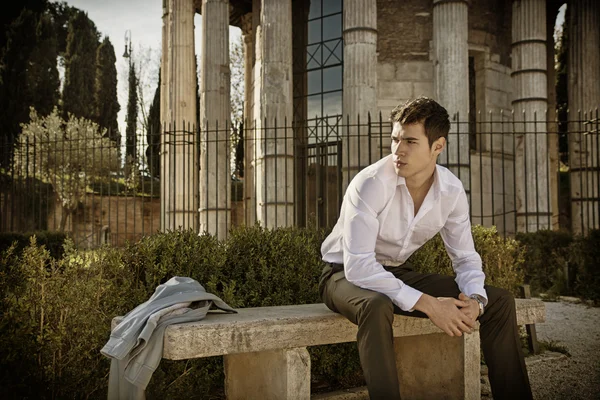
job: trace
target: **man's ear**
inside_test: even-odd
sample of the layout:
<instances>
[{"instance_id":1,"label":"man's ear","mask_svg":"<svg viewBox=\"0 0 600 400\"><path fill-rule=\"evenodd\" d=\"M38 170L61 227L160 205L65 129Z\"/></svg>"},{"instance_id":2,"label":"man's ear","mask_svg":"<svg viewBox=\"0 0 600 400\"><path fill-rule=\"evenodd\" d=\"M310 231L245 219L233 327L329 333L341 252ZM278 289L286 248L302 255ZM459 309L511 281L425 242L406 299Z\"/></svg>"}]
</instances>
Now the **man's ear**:
<instances>
[{"instance_id":1,"label":"man's ear","mask_svg":"<svg viewBox=\"0 0 600 400\"><path fill-rule=\"evenodd\" d=\"M439 155L443 150L446 144L446 139L442 137L439 137L433 144L432 149L436 155Z\"/></svg>"}]
</instances>

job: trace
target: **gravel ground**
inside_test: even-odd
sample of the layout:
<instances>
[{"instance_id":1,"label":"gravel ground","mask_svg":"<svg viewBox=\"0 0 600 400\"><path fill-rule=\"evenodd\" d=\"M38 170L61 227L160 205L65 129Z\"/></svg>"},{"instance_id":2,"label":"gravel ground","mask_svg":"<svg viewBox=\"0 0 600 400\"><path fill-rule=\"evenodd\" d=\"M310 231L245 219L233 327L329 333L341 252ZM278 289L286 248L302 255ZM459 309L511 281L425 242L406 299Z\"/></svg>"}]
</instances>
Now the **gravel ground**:
<instances>
[{"instance_id":1,"label":"gravel ground","mask_svg":"<svg viewBox=\"0 0 600 400\"><path fill-rule=\"evenodd\" d=\"M561 300L557 302L546 302L546 323L536 325L538 339L556 343L567 348L571 357L565 357L559 354L551 353L529 359L527 363L532 388L535 399L543 400L574 399L596 400L600 399L600 308L591 307L584 304Z\"/></svg>"}]
</instances>

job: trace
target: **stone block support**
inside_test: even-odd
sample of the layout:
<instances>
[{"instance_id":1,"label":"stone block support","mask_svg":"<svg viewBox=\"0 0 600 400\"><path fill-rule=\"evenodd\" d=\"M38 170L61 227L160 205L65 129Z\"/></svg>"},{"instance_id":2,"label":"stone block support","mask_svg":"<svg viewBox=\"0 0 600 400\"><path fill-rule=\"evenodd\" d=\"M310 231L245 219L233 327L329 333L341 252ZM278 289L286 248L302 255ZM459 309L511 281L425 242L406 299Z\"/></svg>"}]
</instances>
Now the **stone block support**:
<instances>
[{"instance_id":1,"label":"stone block support","mask_svg":"<svg viewBox=\"0 0 600 400\"><path fill-rule=\"evenodd\" d=\"M162 50L161 67L161 121L164 130L161 137L161 230L184 228L196 229L198 204L197 200L198 178L196 139L195 127L196 123L196 85L197 79L194 46L194 0L164 0L163 12Z\"/></svg>"},{"instance_id":2,"label":"stone block support","mask_svg":"<svg viewBox=\"0 0 600 400\"><path fill-rule=\"evenodd\" d=\"M394 343L400 388L402 398L417 399L480 399L480 343L479 330L461 337L450 337L443 333L438 333L426 335L399 337L394 339Z\"/></svg>"},{"instance_id":3,"label":"stone block support","mask_svg":"<svg viewBox=\"0 0 600 400\"><path fill-rule=\"evenodd\" d=\"M549 229L551 225L549 182L549 165L546 116L547 105L546 24L546 0L515 0L513 4L512 26L513 98L515 137L515 150L517 231L535 231L539 229Z\"/></svg>"},{"instance_id":4,"label":"stone block support","mask_svg":"<svg viewBox=\"0 0 600 400\"><path fill-rule=\"evenodd\" d=\"M292 63L292 13L291 0L253 0L253 30L255 38L254 89L254 110L255 128L247 139L254 141L255 148L253 154L248 156L255 172L256 217L263 227L290 226L294 225L294 207L293 172L294 168L292 118L293 114Z\"/></svg>"},{"instance_id":5,"label":"stone block support","mask_svg":"<svg viewBox=\"0 0 600 400\"><path fill-rule=\"evenodd\" d=\"M446 149L440 156L440 162L446 164L463 183L466 190L470 191L469 182L470 171L469 164L469 139L468 122L469 100L468 43L468 0L433 0L433 44L434 86L435 100L447 109L451 120L451 127Z\"/></svg>"},{"instance_id":6,"label":"stone block support","mask_svg":"<svg viewBox=\"0 0 600 400\"><path fill-rule=\"evenodd\" d=\"M568 69L568 97L569 119L569 132L577 131L583 133L572 133L569 137L569 154L571 193L571 220L573 233L586 233L588 229L600 228L600 208L598 199L600 196L598 162L600 157L597 128L598 123L592 125L584 124L584 121L598 118L597 110L600 104L600 3L595 0L573 0L569 4L568 36L569 40ZM595 129L596 133L588 134Z\"/></svg>"},{"instance_id":7,"label":"stone block support","mask_svg":"<svg viewBox=\"0 0 600 400\"><path fill-rule=\"evenodd\" d=\"M264 400L285 400L310 399L310 356L306 347L248 353L229 354L224 356L225 382L226 399L233 400L259 399Z\"/></svg>"},{"instance_id":8,"label":"stone block support","mask_svg":"<svg viewBox=\"0 0 600 400\"><path fill-rule=\"evenodd\" d=\"M230 78L229 55L229 0L202 0L202 59L200 97L200 138L200 187L199 222L200 233L205 231L222 239L226 237L231 223L231 213L229 137L231 128L230 115Z\"/></svg>"},{"instance_id":9,"label":"stone block support","mask_svg":"<svg viewBox=\"0 0 600 400\"><path fill-rule=\"evenodd\" d=\"M347 187L348 183L360 170L379 158L379 138L374 138L370 144L369 129L365 127L370 112L372 118L376 118L377 98L377 0L345 0L343 9L344 29L343 34L344 50L343 93L343 108L344 124L349 121L351 127L343 131L342 158L343 191ZM359 123L359 116L361 125L360 129L351 126ZM387 155L388 151L383 152Z\"/></svg>"}]
</instances>

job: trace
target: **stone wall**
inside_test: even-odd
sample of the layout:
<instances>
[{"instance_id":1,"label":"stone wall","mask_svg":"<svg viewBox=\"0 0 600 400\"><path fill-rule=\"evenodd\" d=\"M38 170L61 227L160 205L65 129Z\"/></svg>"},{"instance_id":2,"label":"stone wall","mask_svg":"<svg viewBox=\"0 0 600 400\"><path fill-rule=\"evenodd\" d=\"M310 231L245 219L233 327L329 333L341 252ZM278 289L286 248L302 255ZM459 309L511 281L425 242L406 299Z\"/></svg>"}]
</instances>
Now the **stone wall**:
<instances>
[{"instance_id":1,"label":"stone wall","mask_svg":"<svg viewBox=\"0 0 600 400\"><path fill-rule=\"evenodd\" d=\"M81 248L95 248L106 242L114 246L124 246L126 242L139 240L142 236L152 234L160 230L160 198L154 198L127 196L102 196L89 194L84 201L67 222L65 229L73 238L77 246ZM48 229L53 231L59 229L63 208L58 204L52 204L48 214Z\"/></svg>"},{"instance_id":2,"label":"stone wall","mask_svg":"<svg viewBox=\"0 0 600 400\"><path fill-rule=\"evenodd\" d=\"M429 0L412 0L400 2L396 0L377 0L378 10L378 107L386 119L393 107L408 99L422 95L433 96L433 67L430 56L432 36L432 24L433 2ZM497 112L510 110L510 101L512 84L510 78L511 30L511 2L507 0L486 1L480 0L469 2L469 55L475 58L475 70L477 78L477 110L483 112L491 109Z\"/></svg>"},{"instance_id":3,"label":"stone wall","mask_svg":"<svg viewBox=\"0 0 600 400\"><path fill-rule=\"evenodd\" d=\"M430 60L430 42L432 38L432 1L424 0L395 1L387 0L379 0L377 4L378 54L378 106L385 120L396 105L416 96L433 96L433 66Z\"/></svg>"}]
</instances>

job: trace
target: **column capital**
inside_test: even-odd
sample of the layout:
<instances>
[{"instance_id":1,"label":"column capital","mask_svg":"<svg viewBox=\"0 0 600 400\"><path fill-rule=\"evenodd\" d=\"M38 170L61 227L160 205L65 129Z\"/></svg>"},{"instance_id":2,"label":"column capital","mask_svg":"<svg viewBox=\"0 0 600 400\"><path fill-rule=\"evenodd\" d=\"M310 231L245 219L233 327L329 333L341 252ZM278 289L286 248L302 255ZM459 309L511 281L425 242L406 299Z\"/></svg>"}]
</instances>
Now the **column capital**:
<instances>
[{"instance_id":1,"label":"column capital","mask_svg":"<svg viewBox=\"0 0 600 400\"><path fill-rule=\"evenodd\" d=\"M439 5L451 3L463 3L467 5L468 6L470 2L470 0L433 0L433 4L435 8L437 6Z\"/></svg>"},{"instance_id":2,"label":"column capital","mask_svg":"<svg viewBox=\"0 0 600 400\"><path fill-rule=\"evenodd\" d=\"M241 27L242 33L244 36L248 36L252 34L252 12L251 12L244 14L241 18Z\"/></svg>"}]
</instances>

